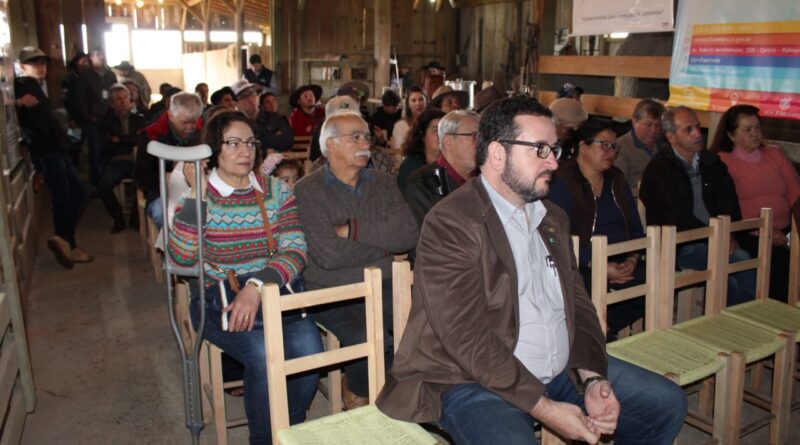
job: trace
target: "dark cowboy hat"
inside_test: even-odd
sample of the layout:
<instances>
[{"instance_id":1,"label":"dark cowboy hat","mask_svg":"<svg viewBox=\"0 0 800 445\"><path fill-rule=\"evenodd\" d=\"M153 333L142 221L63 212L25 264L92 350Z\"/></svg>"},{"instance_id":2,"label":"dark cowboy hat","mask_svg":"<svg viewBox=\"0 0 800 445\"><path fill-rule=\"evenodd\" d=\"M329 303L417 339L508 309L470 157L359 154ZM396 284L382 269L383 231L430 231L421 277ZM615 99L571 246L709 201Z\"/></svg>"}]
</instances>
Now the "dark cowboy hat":
<instances>
[{"instance_id":1,"label":"dark cowboy hat","mask_svg":"<svg viewBox=\"0 0 800 445\"><path fill-rule=\"evenodd\" d=\"M494 101L507 97L501 90L494 86L489 87L485 88L475 94L474 99L474 110L479 113L480 113Z\"/></svg>"},{"instance_id":2,"label":"dark cowboy hat","mask_svg":"<svg viewBox=\"0 0 800 445\"><path fill-rule=\"evenodd\" d=\"M115 69L119 70L134 71L135 67L128 62L130 61L124 61L119 64L119 65L112 67Z\"/></svg>"},{"instance_id":3,"label":"dark cowboy hat","mask_svg":"<svg viewBox=\"0 0 800 445\"><path fill-rule=\"evenodd\" d=\"M469 94L465 91L453 90L450 86L443 85L434 92L433 97L428 106L429 109L440 109L443 99L448 96L454 96L458 99L462 109L467 109L469 105Z\"/></svg>"},{"instance_id":4,"label":"dark cowboy hat","mask_svg":"<svg viewBox=\"0 0 800 445\"><path fill-rule=\"evenodd\" d=\"M298 87L290 96L289 101L291 108L297 108L300 95L306 91L312 91L315 97L315 101L319 101L322 95L322 87L318 85L313 84L309 84Z\"/></svg>"},{"instance_id":5,"label":"dark cowboy hat","mask_svg":"<svg viewBox=\"0 0 800 445\"><path fill-rule=\"evenodd\" d=\"M445 67L439 62L435 60L431 60L433 61L429 61L427 65L423 66L422 69L436 68L437 69L445 71Z\"/></svg>"}]
</instances>

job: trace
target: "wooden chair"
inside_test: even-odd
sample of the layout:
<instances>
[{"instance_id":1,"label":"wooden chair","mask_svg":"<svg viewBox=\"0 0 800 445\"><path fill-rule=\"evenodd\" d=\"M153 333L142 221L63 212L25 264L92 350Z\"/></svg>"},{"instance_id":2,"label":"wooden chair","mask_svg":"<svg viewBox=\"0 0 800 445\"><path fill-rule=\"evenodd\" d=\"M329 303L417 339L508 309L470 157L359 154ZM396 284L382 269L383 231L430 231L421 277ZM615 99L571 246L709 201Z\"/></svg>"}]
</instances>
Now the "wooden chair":
<instances>
[{"instance_id":1,"label":"wooden chair","mask_svg":"<svg viewBox=\"0 0 800 445\"><path fill-rule=\"evenodd\" d=\"M741 416L741 403L743 387L744 365L744 356L738 352L721 353L680 336L668 329L672 322L673 293L660 292L664 282L674 276L674 261L663 263L661 227L647 227L647 238L608 245L606 236L593 236L592 241L592 298L601 320L601 325L605 326L606 305L644 295L646 300L645 319L645 332L627 337L607 345L607 350L610 355L662 375L685 388L698 382L715 380L714 419L698 420L696 415L687 417L686 422L698 427L712 435L711 443L736 444ZM609 292L607 286L607 263L609 257L642 250L646 250L646 283L631 288ZM719 221L712 221L715 226L700 229L691 235L694 239L710 238L710 242L717 242L719 235ZM712 270L694 272L694 277L681 276L682 281L692 279L696 282L715 277Z\"/></svg>"},{"instance_id":2,"label":"wooden chair","mask_svg":"<svg viewBox=\"0 0 800 445\"><path fill-rule=\"evenodd\" d=\"M267 349L267 369L273 443L287 445L304 443L331 444L345 443L352 436L355 443L377 443L436 444L437 440L416 424L394 420L380 412L374 405L378 393L384 382L382 304L380 269L369 268L364 271L364 282L301 293L281 297L278 287L273 284L266 286L262 292L262 311L264 319L264 332ZM369 374L369 405L289 427L289 421L286 376L339 364L361 358L367 358ZM286 360L284 356L282 323L281 312L363 298L365 302L367 340L363 343L294 359Z\"/></svg>"},{"instance_id":3,"label":"wooden chair","mask_svg":"<svg viewBox=\"0 0 800 445\"><path fill-rule=\"evenodd\" d=\"M773 399L771 414L741 428L731 428L735 439L768 424L770 425L770 444L781 444L785 440L788 417L786 386L791 373L785 372L788 363L793 363L794 333L777 333L719 312L724 308L727 295L727 274L758 267L758 258L728 265L728 254L730 246L730 219L726 216L712 219L712 227L719 233L716 244L709 241L709 266L710 277L706 299L706 315L674 325L671 331L689 341L723 354L743 353L745 364L751 364L773 357L777 361L772 395ZM687 235L675 234L674 228L666 227L662 233L662 245L665 261L663 269L667 276L662 283L662 292L671 295L682 280L686 280L685 275L669 279L674 264L675 246L683 241ZM735 230L747 230L760 229L762 236L771 238L771 217L769 223L764 219L736 222ZM766 294L768 271L762 270L758 274L759 278L758 291ZM741 397L737 402L736 419L741 417ZM708 385L701 395L701 402L709 397ZM744 387L744 376L738 374L734 377L741 380L740 387ZM705 411L695 419L701 421Z\"/></svg>"},{"instance_id":4,"label":"wooden chair","mask_svg":"<svg viewBox=\"0 0 800 445\"><path fill-rule=\"evenodd\" d=\"M148 233L146 213L146 199L142 190L137 187L136 194L136 207L138 214L139 226L138 230L142 244L143 254L145 258L149 258L150 246L148 243Z\"/></svg>"}]
</instances>

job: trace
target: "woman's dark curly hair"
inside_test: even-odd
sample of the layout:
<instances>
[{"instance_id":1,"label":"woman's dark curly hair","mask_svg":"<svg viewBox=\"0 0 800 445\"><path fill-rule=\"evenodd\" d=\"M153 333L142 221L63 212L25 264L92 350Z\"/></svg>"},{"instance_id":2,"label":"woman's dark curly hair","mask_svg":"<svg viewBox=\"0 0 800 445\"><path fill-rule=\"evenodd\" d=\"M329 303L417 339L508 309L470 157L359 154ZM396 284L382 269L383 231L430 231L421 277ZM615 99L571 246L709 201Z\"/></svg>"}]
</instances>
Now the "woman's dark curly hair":
<instances>
[{"instance_id":1,"label":"woman's dark curly hair","mask_svg":"<svg viewBox=\"0 0 800 445\"><path fill-rule=\"evenodd\" d=\"M445 116L446 113L437 109L430 109L423 112L419 117L414 125L409 132L409 136L403 147L403 152L404 156L425 154L425 134L430 124L433 120L440 119Z\"/></svg>"},{"instance_id":2,"label":"woman's dark curly hair","mask_svg":"<svg viewBox=\"0 0 800 445\"><path fill-rule=\"evenodd\" d=\"M739 118L742 116L754 116L760 120L759 112L759 108L751 105L736 105L731 107L723 113L720 119L710 151L715 152L731 152L735 146L730 136L735 132L739 125Z\"/></svg>"},{"instance_id":3,"label":"woman's dark curly hair","mask_svg":"<svg viewBox=\"0 0 800 445\"><path fill-rule=\"evenodd\" d=\"M235 122L241 122L245 124L256 134L254 126L244 114L238 111L226 111L214 115L209 121L205 123L202 132L202 143L207 144L213 151L208 163L208 168L215 168L218 164L218 157L224 141L224 132Z\"/></svg>"}]
</instances>

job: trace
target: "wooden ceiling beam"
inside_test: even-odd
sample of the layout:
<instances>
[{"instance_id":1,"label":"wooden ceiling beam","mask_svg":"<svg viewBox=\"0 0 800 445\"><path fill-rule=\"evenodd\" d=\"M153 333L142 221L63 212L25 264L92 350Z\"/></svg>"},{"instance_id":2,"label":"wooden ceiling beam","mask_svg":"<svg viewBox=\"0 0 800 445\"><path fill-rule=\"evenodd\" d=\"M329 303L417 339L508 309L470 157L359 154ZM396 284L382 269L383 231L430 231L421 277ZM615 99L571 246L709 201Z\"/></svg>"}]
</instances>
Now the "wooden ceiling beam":
<instances>
[{"instance_id":1,"label":"wooden ceiling beam","mask_svg":"<svg viewBox=\"0 0 800 445\"><path fill-rule=\"evenodd\" d=\"M199 11L201 12L195 11L196 6L191 5L185 0L179 0L181 5L190 13L201 22L205 22L205 16L208 12Z\"/></svg>"}]
</instances>

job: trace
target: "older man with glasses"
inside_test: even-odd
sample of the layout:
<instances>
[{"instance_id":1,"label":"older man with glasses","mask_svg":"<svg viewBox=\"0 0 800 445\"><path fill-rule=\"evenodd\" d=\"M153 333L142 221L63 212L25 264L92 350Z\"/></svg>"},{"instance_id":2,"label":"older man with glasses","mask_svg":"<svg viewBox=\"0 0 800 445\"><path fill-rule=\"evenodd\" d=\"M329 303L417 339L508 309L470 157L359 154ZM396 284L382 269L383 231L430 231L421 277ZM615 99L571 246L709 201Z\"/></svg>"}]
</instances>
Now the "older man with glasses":
<instances>
[{"instance_id":1,"label":"older man with glasses","mask_svg":"<svg viewBox=\"0 0 800 445\"><path fill-rule=\"evenodd\" d=\"M436 161L416 170L410 175L406 186L403 191L404 197L416 219L419 227L421 227L425 216L430 209L452 191L461 186L476 173L475 147L478 124L480 116L472 111L456 110L448 113L439 121L438 128L439 145L441 154Z\"/></svg>"},{"instance_id":2,"label":"older man with glasses","mask_svg":"<svg viewBox=\"0 0 800 445\"><path fill-rule=\"evenodd\" d=\"M410 251L417 242L417 226L392 176L375 169L368 169L372 139L368 126L357 109L340 109L328 115L321 129L320 140L321 151L328 161L324 166L306 176L297 183L294 190L298 205L299 214L308 247L308 260L304 275L308 289L317 289L362 281L364 267L373 266L380 267L384 278L383 296L391 296L391 266L393 255ZM367 336L362 302L352 302L325 307L316 314L316 320L335 334L343 346L363 342ZM343 387L344 404L348 409L367 404L368 382L366 360L359 360L344 367L347 382ZM384 297L384 314L386 365L388 370L393 356L391 330L391 298Z\"/></svg>"}]
</instances>

